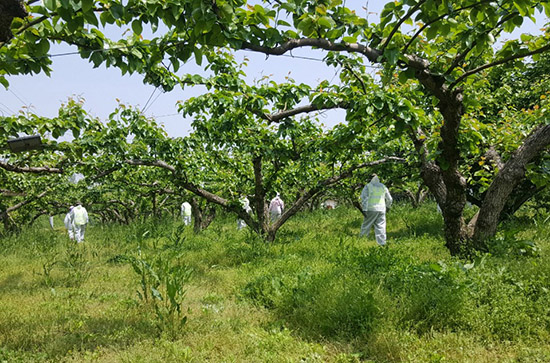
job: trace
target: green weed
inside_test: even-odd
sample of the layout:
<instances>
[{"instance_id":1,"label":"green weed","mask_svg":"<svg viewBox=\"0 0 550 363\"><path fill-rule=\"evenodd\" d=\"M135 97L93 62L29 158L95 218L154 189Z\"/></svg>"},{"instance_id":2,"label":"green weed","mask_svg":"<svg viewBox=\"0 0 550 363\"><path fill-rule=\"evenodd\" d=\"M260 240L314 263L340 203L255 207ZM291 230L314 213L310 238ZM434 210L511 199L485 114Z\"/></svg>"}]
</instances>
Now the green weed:
<instances>
[{"instance_id":1,"label":"green weed","mask_svg":"<svg viewBox=\"0 0 550 363\"><path fill-rule=\"evenodd\" d=\"M267 244L246 231L236 231L234 216L221 216L206 230L197 235L176 220L148 220L128 225L97 225L89 227L84 245L70 242L64 231L51 229L41 221L23 232L0 239L0 360L20 362L83 361L163 362L168 361L304 362L479 361L547 361L550 356L550 253L548 217L519 212L519 216L504 224L490 253L473 256L471 261L448 256L441 233L441 220L432 202L415 209L400 203L388 214L388 248L380 248L373 239L357 238L362 217L358 211L348 207L299 214L283 226L275 243ZM531 250L518 241L531 241L536 248Z\"/></svg>"}]
</instances>

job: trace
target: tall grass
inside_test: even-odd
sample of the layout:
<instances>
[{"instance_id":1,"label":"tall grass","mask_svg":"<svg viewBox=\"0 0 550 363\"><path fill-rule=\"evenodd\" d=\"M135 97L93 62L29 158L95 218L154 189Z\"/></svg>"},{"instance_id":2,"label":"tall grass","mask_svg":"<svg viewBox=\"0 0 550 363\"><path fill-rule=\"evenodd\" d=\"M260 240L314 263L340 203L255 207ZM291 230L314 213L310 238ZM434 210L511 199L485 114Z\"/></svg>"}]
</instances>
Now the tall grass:
<instances>
[{"instance_id":1,"label":"tall grass","mask_svg":"<svg viewBox=\"0 0 550 363\"><path fill-rule=\"evenodd\" d=\"M343 207L334 210L300 214L285 225L274 243L266 243L246 229L238 231L234 216L221 217L207 230L197 236L176 220L153 220L131 225L90 225L84 244L69 242L63 230L50 230L44 220L20 234L0 239L0 361L27 361L228 362L283 362L434 361L550 361L550 227L543 221L549 216L523 217L531 212L527 209L506 224L488 253L467 261L449 256L441 236L442 220L432 203L414 209L405 204L395 206L388 216L388 248L379 248L373 238L358 238L361 216L355 210Z\"/></svg>"}]
</instances>

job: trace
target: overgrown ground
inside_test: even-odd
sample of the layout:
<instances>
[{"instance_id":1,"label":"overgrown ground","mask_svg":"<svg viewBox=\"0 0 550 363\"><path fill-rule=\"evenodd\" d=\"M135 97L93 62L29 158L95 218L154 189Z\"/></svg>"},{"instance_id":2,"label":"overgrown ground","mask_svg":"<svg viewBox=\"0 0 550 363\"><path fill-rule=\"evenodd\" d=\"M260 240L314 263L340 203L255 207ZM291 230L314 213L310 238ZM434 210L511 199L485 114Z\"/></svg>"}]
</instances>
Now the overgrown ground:
<instances>
[{"instance_id":1,"label":"overgrown ground","mask_svg":"<svg viewBox=\"0 0 550 363\"><path fill-rule=\"evenodd\" d=\"M84 245L71 244L62 229L50 231L45 223L0 241L0 361L192 362L356 362L360 361L461 362L550 362L550 224L548 215L536 214L527 208L515 219L507 224L495 242L491 253L466 260L449 257L441 235L442 222L432 203L415 210L406 205L397 205L388 216L389 248L379 248L373 240L358 239L361 217L357 211L345 208L299 215L282 228L275 243L267 245L246 231L237 231L234 218L221 219L197 237L176 222L149 222L125 226L90 226Z\"/></svg>"}]
</instances>

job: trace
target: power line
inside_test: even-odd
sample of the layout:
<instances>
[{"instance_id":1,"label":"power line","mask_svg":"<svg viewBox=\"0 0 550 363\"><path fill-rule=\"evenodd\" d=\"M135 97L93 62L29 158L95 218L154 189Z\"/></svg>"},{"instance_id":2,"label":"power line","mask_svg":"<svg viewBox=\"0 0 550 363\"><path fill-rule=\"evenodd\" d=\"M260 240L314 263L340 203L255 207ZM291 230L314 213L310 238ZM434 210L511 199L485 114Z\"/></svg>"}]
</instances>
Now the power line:
<instances>
[{"instance_id":1,"label":"power line","mask_svg":"<svg viewBox=\"0 0 550 363\"><path fill-rule=\"evenodd\" d=\"M28 107L28 104L13 91L11 87L7 90L10 92L24 105Z\"/></svg>"},{"instance_id":2,"label":"power line","mask_svg":"<svg viewBox=\"0 0 550 363\"><path fill-rule=\"evenodd\" d=\"M156 116L153 115L152 117L156 119L158 118L169 117L173 116L180 115L179 113L171 113L173 114L168 114Z\"/></svg>"},{"instance_id":3,"label":"power line","mask_svg":"<svg viewBox=\"0 0 550 363\"><path fill-rule=\"evenodd\" d=\"M135 44L133 45L124 45L115 47L111 47L106 49L98 49L92 50L89 52L105 52L110 50L129 49L140 47L151 47L156 44ZM77 55L81 54L78 50L73 52L67 52L54 54L50 54L38 57L34 57L33 59L39 59L59 57ZM323 63L326 62L322 59L313 57L303 56L288 54L281 54L276 57L285 57L299 59L321 62ZM248 52L256 54L259 52L248 49L240 49L238 50ZM365 67L379 69L380 66L365 65ZM7 62L11 61L13 62L17 61L12 59L10 60L6 60ZM216 46L212 45L204 44L207 46Z\"/></svg>"},{"instance_id":4,"label":"power line","mask_svg":"<svg viewBox=\"0 0 550 363\"><path fill-rule=\"evenodd\" d=\"M149 102L153 96L156 91L158 87L155 87L155 89L153 89L153 91L146 102L146 103L142 109L141 112L144 113L144 112L147 107L149 103Z\"/></svg>"},{"instance_id":5,"label":"power line","mask_svg":"<svg viewBox=\"0 0 550 363\"><path fill-rule=\"evenodd\" d=\"M144 112L151 108L151 107L155 102L162 94L162 92L159 92L156 97L152 100L148 107L146 107L144 111L143 109L142 112Z\"/></svg>"},{"instance_id":6,"label":"power line","mask_svg":"<svg viewBox=\"0 0 550 363\"><path fill-rule=\"evenodd\" d=\"M12 111L14 110L9 109L11 108L9 107L3 103L0 103L1 107L2 106L8 111L12 114L14 114L16 113Z\"/></svg>"}]
</instances>

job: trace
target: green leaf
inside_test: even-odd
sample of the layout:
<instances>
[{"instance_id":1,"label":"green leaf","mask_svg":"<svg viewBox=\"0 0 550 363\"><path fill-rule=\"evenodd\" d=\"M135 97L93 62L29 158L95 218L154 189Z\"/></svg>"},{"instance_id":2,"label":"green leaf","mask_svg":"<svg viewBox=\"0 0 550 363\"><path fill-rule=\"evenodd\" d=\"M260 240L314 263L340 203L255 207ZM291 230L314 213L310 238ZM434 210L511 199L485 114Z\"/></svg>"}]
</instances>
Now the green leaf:
<instances>
[{"instance_id":1,"label":"green leaf","mask_svg":"<svg viewBox=\"0 0 550 363\"><path fill-rule=\"evenodd\" d=\"M110 24L114 23L114 19L111 13L106 11L105 11L100 14L100 20L102 25L105 26L106 24Z\"/></svg>"},{"instance_id":2,"label":"green leaf","mask_svg":"<svg viewBox=\"0 0 550 363\"><path fill-rule=\"evenodd\" d=\"M82 11L85 13L90 11L93 7L93 0L82 0L82 5L81 3Z\"/></svg>"},{"instance_id":3,"label":"green leaf","mask_svg":"<svg viewBox=\"0 0 550 363\"><path fill-rule=\"evenodd\" d=\"M120 19L123 17L124 13L124 9L122 5L118 4L115 4L111 6L110 11L114 19Z\"/></svg>"},{"instance_id":4,"label":"green leaf","mask_svg":"<svg viewBox=\"0 0 550 363\"><path fill-rule=\"evenodd\" d=\"M54 11L56 8L57 7L56 0L44 0L44 6L49 10Z\"/></svg>"},{"instance_id":5,"label":"green leaf","mask_svg":"<svg viewBox=\"0 0 550 363\"><path fill-rule=\"evenodd\" d=\"M345 38L344 36L342 40L347 43L357 43L357 37L351 36L346 36Z\"/></svg>"},{"instance_id":6,"label":"green leaf","mask_svg":"<svg viewBox=\"0 0 550 363\"><path fill-rule=\"evenodd\" d=\"M517 16L513 18L513 23L518 27L520 27L523 23L524 19L523 16Z\"/></svg>"},{"instance_id":7,"label":"green leaf","mask_svg":"<svg viewBox=\"0 0 550 363\"><path fill-rule=\"evenodd\" d=\"M429 40L434 39L437 35L439 31L439 25L436 23L431 25L426 32L426 36L427 40Z\"/></svg>"},{"instance_id":8,"label":"green leaf","mask_svg":"<svg viewBox=\"0 0 550 363\"><path fill-rule=\"evenodd\" d=\"M46 39L41 39L37 44L37 50L41 56L47 54L50 48L50 44L48 40Z\"/></svg>"},{"instance_id":9,"label":"green leaf","mask_svg":"<svg viewBox=\"0 0 550 363\"><path fill-rule=\"evenodd\" d=\"M92 11L88 12L85 12L84 15L84 19L85 19L87 23L91 24L97 27L99 24L96 14Z\"/></svg>"},{"instance_id":10,"label":"green leaf","mask_svg":"<svg viewBox=\"0 0 550 363\"><path fill-rule=\"evenodd\" d=\"M389 64L393 65L396 64L399 56L399 49L394 48L392 49L386 49L384 52L384 54Z\"/></svg>"},{"instance_id":11,"label":"green leaf","mask_svg":"<svg viewBox=\"0 0 550 363\"><path fill-rule=\"evenodd\" d=\"M94 52L93 52L90 58L94 65L94 68L97 68L103 61L103 57L101 51L96 51Z\"/></svg>"},{"instance_id":12,"label":"green leaf","mask_svg":"<svg viewBox=\"0 0 550 363\"><path fill-rule=\"evenodd\" d=\"M318 24L322 26L327 28L331 28L336 25L333 19L325 16L321 17L317 20L317 22Z\"/></svg>"},{"instance_id":13,"label":"green leaf","mask_svg":"<svg viewBox=\"0 0 550 363\"><path fill-rule=\"evenodd\" d=\"M410 79L406 72L400 72L398 76L398 79L401 84L404 84Z\"/></svg>"},{"instance_id":14,"label":"green leaf","mask_svg":"<svg viewBox=\"0 0 550 363\"><path fill-rule=\"evenodd\" d=\"M134 20L131 25L132 27L132 29L136 35L141 35L141 34L143 30L142 24L140 20Z\"/></svg>"},{"instance_id":15,"label":"green leaf","mask_svg":"<svg viewBox=\"0 0 550 363\"><path fill-rule=\"evenodd\" d=\"M329 30L325 35L327 39L336 39L340 37L342 35L343 31L341 28L336 28Z\"/></svg>"},{"instance_id":16,"label":"green leaf","mask_svg":"<svg viewBox=\"0 0 550 363\"><path fill-rule=\"evenodd\" d=\"M198 48L194 48L193 52L195 57L195 62L196 60L197 65L201 65L202 63L202 50Z\"/></svg>"},{"instance_id":17,"label":"green leaf","mask_svg":"<svg viewBox=\"0 0 550 363\"><path fill-rule=\"evenodd\" d=\"M311 35L315 30L315 27L313 22L311 18L307 17L301 21L297 24L297 28L300 30L307 36Z\"/></svg>"},{"instance_id":18,"label":"green leaf","mask_svg":"<svg viewBox=\"0 0 550 363\"><path fill-rule=\"evenodd\" d=\"M2 84L6 90L7 90L9 86L9 82L7 80L4 76L0 76L0 84Z\"/></svg>"}]
</instances>

